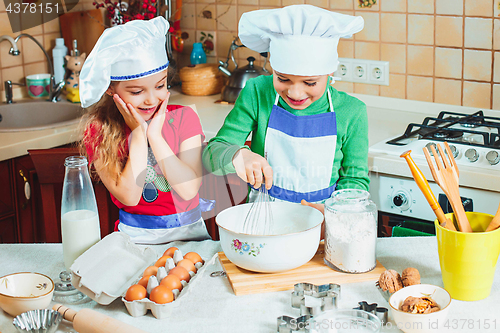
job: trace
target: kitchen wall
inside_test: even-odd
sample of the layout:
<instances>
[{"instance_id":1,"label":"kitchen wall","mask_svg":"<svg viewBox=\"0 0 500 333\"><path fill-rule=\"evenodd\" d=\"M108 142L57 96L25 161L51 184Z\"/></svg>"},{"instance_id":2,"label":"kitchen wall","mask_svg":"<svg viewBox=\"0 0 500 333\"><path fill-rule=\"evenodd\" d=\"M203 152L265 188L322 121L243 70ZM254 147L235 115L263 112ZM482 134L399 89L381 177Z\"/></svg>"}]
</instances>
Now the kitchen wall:
<instances>
[{"instance_id":1,"label":"kitchen wall","mask_svg":"<svg viewBox=\"0 0 500 333\"><path fill-rule=\"evenodd\" d=\"M341 40L339 47L339 57L390 61L390 87L343 82L336 82L334 87L348 92L485 108L500 109L500 19L499 0L378 0L376 5L370 8L358 8L358 0L184 0L182 7L181 29L189 34L183 53L177 55L179 68L188 64L192 43L199 40L203 31L214 35L214 50L208 57L208 62L225 61L231 41L237 34L237 22L244 12L266 8L278 8L286 5L307 3L350 15L362 16L365 20L365 29L350 39ZM32 41L22 37L20 46L22 56L15 57L8 54L10 45L7 41L0 42L0 82L7 80L20 82L28 75L48 71L43 54ZM58 19L22 32L31 34L50 52L55 43L55 38L61 37ZM12 33L3 1L0 1L0 36L5 34L15 37L19 33ZM235 51L239 65L247 64L246 58L251 55L258 59L257 64L263 65L263 57L243 47ZM72 11L93 10L92 0L81 0ZM24 96L24 89L17 88L15 92ZM3 84L0 84L0 92L3 99Z\"/></svg>"},{"instance_id":2,"label":"kitchen wall","mask_svg":"<svg viewBox=\"0 0 500 333\"><path fill-rule=\"evenodd\" d=\"M342 82L336 82L334 86L340 90L356 93L485 108L500 109L500 13L498 0L380 0L371 8L359 8L357 0L183 0L181 28L190 34L189 44L193 42L200 31L215 31L215 57L209 57L209 61L221 60L225 61L231 40L237 35L237 22L244 12L265 8L274 8L294 4L311 4L342 13L364 17L366 28L351 39L341 40L339 47L339 57L390 61L390 86L381 86ZM250 55L260 58L256 53L243 49L237 49L239 64L246 64L246 58ZM190 50L189 45L184 51L187 59Z\"/></svg>"},{"instance_id":3,"label":"kitchen wall","mask_svg":"<svg viewBox=\"0 0 500 333\"><path fill-rule=\"evenodd\" d=\"M18 43L18 47L21 52L20 56L13 56L8 53L11 46L8 41L1 41L0 46L0 98L2 102L5 100L4 81L9 80L16 82L24 82L25 77L32 74L48 73L48 67L43 53L40 49L34 42L27 38L21 38ZM60 27L58 19L51 20L41 25L14 33L12 32L4 3L4 1L0 0L0 35L8 35L14 38L21 33L27 33L33 36L47 51L50 57L52 57L51 51L55 44L55 39L61 37ZM90 10L95 8L92 4L93 0L80 0L72 11ZM26 90L22 88L14 87L14 98L28 97Z\"/></svg>"}]
</instances>

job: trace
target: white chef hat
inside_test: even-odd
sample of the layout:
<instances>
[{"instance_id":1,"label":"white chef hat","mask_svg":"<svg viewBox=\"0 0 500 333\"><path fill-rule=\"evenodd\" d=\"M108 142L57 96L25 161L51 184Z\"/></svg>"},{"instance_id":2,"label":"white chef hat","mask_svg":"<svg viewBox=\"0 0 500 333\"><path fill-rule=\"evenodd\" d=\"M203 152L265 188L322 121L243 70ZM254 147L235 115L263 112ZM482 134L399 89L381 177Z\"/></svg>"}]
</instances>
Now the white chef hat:
<instances>
[{"instance_id":1,"label":"white chef hat","mask_svg":"<svg viewBox=\"0 0 500 333\"><path fill-rule=\"evenodd\" d=\"M270 52L270 64L274 70L286 74L307 76L329 74L335 71L338 65L338 59L337 46L340 38L348 38L363 29L364 21L362 17L356 17L333 12L310 5L294 5L278 9L260 10L244 13L239 22L239 36L242 43L247 47L260 53L265 52Z\"/></svg>"},{"instance_id":2,"label":"white chef hat","mask_svg":"<svg viewBox=\"0 0 500 333\"><path fill-rule=\"evenodd\" d=\"M107 89L111 81L123 81L132 80L152 75L167 68L169 63L166 51L166 37L169 27L168 21L162 17L157 17L148 21L140 20L131 21L125 24L106 29L100 37L89 55L85 61L80 73L79 91L82 107L86 108L98 102Z\"/></svg>"}]
</instances>

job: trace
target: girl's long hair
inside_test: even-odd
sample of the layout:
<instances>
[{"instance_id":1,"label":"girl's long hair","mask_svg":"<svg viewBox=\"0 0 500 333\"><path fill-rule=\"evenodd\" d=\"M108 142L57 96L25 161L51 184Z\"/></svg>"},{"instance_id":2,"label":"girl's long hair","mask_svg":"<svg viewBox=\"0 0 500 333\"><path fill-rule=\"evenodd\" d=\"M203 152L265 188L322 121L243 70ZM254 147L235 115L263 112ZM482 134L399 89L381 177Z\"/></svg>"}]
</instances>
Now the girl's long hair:
<instances>
[{"instance_id":1,"label":"girl's long hair","mask_svg":"<svg viewBox=\"0 0 500 333\"><path fill-rule=\"evenodd\" d=\"M127 161L128 154L126 151L126 141L127 139L125 130L126 126L125 122L112 97L106 94L104 94L99 102L94 106L87 109L87 115L83 117L80 126L80 132L84 134L79 144L80 153L89 160L89 165L90 171L95 160L99 160L100 164L109 172L113 174L118 170L116 177L117 181ZM87 149L92 149L93 156L93 160L89 159Z\"/></svg>"}]
</instances>

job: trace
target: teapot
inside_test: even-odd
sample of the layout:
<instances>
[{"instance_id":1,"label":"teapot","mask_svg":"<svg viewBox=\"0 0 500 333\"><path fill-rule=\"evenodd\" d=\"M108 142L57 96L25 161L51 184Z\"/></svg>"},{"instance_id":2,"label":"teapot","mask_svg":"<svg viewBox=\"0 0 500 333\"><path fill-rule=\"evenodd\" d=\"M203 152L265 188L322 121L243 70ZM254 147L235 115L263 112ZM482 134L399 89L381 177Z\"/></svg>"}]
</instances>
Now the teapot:
<instances>
[{"instance_id":1,"label":"teapot","mask_svg":"<svg viewBox=\"0 0 500 333\"><path fill-rule=\"evenodd\" d=\"M243 45L237 45L236 43L237 37L232 43L229 50L226 62L219 61L220 66L218 67L221 72L229 78L228 82L226 84L222 89L221 95L221 99L226 102L231 103L235 102L240 92L244 87L248 79L249 79L263 75L270 75L271 73L265 69L268 53L266 52L260 53L265 59L263 67L256 66L254 63L256 59L251 56L247 58L248 63L246 66L239 68L234 58L233 51L240 47L246 47ZM228 69L228 64L230 58L236 66L232 73Z\"/></svg>"}]
</instances>

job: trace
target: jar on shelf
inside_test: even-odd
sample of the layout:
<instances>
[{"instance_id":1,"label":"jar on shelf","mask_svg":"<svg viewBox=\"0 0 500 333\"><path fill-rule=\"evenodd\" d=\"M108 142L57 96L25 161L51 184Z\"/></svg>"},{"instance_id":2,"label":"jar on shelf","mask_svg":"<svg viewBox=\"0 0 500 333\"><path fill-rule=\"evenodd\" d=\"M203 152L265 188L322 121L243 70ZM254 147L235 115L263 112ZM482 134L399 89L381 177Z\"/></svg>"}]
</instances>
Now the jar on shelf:
<instances>
[{"instance_id":1,"label":"jar on shelf","mask_svg":"<svg viewBox=\"0 0 500 333\"><path fill-rule=\"evenodd\" d=\"M377 207L370 199L370 195L367 191L355 189L336 190L330 198L325 201L325 253L324 262L331 268L345 272L352 273L361 273L370 271L375 268L376 264L377 217Z\"/></svg>"}]
</instances>

